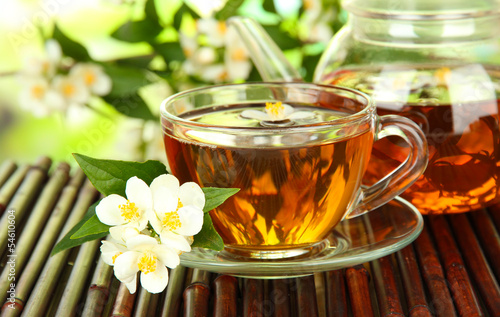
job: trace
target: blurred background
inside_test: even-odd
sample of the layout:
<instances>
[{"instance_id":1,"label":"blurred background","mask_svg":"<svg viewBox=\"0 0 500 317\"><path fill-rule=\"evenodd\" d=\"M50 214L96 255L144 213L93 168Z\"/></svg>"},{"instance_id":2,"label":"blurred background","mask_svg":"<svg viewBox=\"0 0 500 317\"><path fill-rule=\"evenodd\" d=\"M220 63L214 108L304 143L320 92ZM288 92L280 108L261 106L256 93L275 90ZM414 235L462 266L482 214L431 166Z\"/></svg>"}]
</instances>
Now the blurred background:
<instances>
[{"instance_id":1,"label":"blurred background","mask_svg":"<svg viewBox=\"0 0 500 317\"><path fill-rule=\"evenodd\" d=\"M156 159L165 162L159 116L159 106L162 100L172 94L186 89L213 84L261 80L237 36L226 27L225 21L232 16L237 15L253 17L260 22L307 81L311 81L313 70L328 41L345 21L346 17L337 0L58 0L2 0L0 15L0 161L7 159L30 163L43 154L49 156L55 161L65 161L74 164L71 154L75 152L99 158L134 160Z\"/></svg>"}]
</instances>

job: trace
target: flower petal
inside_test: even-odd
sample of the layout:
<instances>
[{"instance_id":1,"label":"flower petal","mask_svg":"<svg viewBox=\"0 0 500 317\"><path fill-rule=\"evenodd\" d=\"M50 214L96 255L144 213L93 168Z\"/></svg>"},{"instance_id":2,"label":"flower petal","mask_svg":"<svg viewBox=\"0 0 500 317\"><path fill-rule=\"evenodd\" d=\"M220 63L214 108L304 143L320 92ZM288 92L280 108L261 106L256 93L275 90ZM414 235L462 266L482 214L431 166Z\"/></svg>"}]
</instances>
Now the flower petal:
<instances>
[{"instance_id":1,"label":"flower petal","mask_svg":"<svg viewBox=\"0 0 500 317\"><path fill-rule=\"evenodd\" d=\"M165 231L160 234L160 237L162 244L180 251L186 252L190 252L191 251L191 247L189 242L186 238L186 237L169 231Z\"/></svg>"},{"instance_id":2,"label":"flower petal","mask_svg":"<svg viewBox=\"0 0 500 317\"><path fill-rule=\"evenodd\" d=\"M162 221L163 215L167 212L171 212L176 210L178 205L178 198L176 194L172 193L172 191L166 187L160 187L155 190L153 198L153 208L157 215Z\"/></svg>"},{"instance_id":3,"label":"flower petal","mask_svg":"<svg viewBox=\"0 0 500 317\"><path fill-rule=\"evenodd\" d=\"M127 224L128 225L124 225L114 226L109 228L109 231L112 238L125 244L127 240L138 235L139 235L139 231L137 227L131 226Z\"/></svg>"},{"instance_id":4,"label":"flower petal","mask_svg":"<svg viewBox=\"0 0 500 317\"><path fill-rule=\"evenodd\" d=\"M299 119L305 119L310 118L315 116L316 115L312 112L308 111L296 111L298 112L294 112L288 116L288 119L294 120Z\"/></svg>"},{"instance_id":5,"label":"flower petal","mask_svg":"<svg viewBox=\"0 0 500 317\"><path fill-rule=\"evenodd\" d=\"M131 281L136 275L139 270L138 264L138 260L141 254L141 253L133 251L127 251L117 257L114 264L114 268L115 276L122 282L127 283Z\"/></svg>"},{"instance_id":6,"label":"flower petal","mask_svg":"<svg viewBox=\"0 0 500 317\"><path fill-rule=\"evenodd\" d=\"M152 198L151 191L147 184L142 180L134 176L127 180L126 187L126 195L128 200L135 203L138 207L144 211L148 209L152 208Z\"/></svg>"},{"instance_id":7,"label":"flower petal","mask_svg":"<svg viewBox=\"0 0 500 317\"><path fill-rule=\"evenodd\" d=\"M180 263L180 259L178 254L172 249L164 244L161 244L154 248L154 252L156 255L158 260L164 265L168 267L173 268L177 267Z\"/></svg>"},{"instance_id":8,"label":"flower petal","mask_svg":"<svg viewBox=\"0 0 500 317\"><path fill-rule=\"evenodd\" d=\"M134 294L136 292L137 284L137 274L135 274L133 278L130 282L124 282L124 283L128 289L130 294Z\"/></svg>"},{"instance_id":9,"label":"flower petal","mask_svg":"<svg viewBox=\"0 0 500 317\"><path fill-rule=\"evenodd\" d=\"M111 266L115 265L114 264L114 260L117 258L116 257L123 253L127 251L126 247L124 245L120 245L113 242L107 241L102 241L102 244L100 248L102 254L102 258L105 263Z\"/></svg>"},{"instance_id":10,"label":"flower petal","mask_svg":"<svg viewBox=\"0 0 500 317\"><path fill-rule=\"evenodd\" d=\"M158 246L158 241L154 238L146 235L140 234L127 240L127 248L131 250L142 252L146 250L150 250L156 246L157 244Z\"/></svg>"},{"instance_id":11,"label":"flower petal","mask_svg":"<svg viewBox=\"0 0 500 317\"><path fill-rule=\"evenodd\" d=\"M239 115L242 117L250 119L263 120L270 120L269 116L264 112L256 110L245 110Z\"/></svg>"},{"instance_id":12,"label":"flower petal","mask_svg":"<svg viewBox=\"0 0 500 317\"><path fill-rule=\"evenodd\" d=\"M179 183L178 179L174 176L170 174L164 174L155 178L152 182L150 186L152 192L154 197L156 190L157 190L162 187L167 187L165 188L169 189L175 196L179 188Z\"/></svg>"},{"instance_id":13,"label":"flower petal","mask_svg":"<svg viewBox=\"0 0 500 317\"><path fill-rule=\"evenodd\" d=\"M125 198L116 194L112 194L102 199L100 203L96 207L96 214L100 221L105 224L113 226L114 225L118 225L122 224L126 222L121 215L121 210L119 206L124 204L127 202Z\"/></svg>"},{"instance_id":14,"label":"flower petal","mask_svg":"<svg viewBox=\"0 0 500 317\"><path fill-rule=\"evenodd\" d=\"M199 185L193 182L187 182L180 186L178 193L179 198L181 202L184 206L193 205L198 208L202 210L205 204L205 197L204 193Z\"/></svg>"},{"instance_id":15,"label":"flower petal","mask_svg":"<svg viewBox=\"0 0 500 317\"><path fill-rule=\"evenodd\" d=\"M283 103L282 105L284 109L283 112L284 117L288 117L289 116L296 111L295 110L292 106L291 106L287 104Z\"/></svg>"},{"instance_id":16,"label":"flower petal","mask_svg":"<svg viewBox=\"0 0 500 317\"><path fill-rule=\"evenodd\" d=\"M141 272L140 277L141 284L144 289L151 293L159 293L163 291L166 287L168 283L169 277L167 268L158 260L157 266L155 271L148 273Z\"/></svg>"},{"instance_id":17,"label":"flower petal","mask_svg":"<svg viewBox=\"0 0 500 317\"><path fill-rule=\"evenodd\" d=\"M201 230L203 223L204 214L202 210L193 206L187 206L179 209L178 213L181 224L179 228L174 231L181 235L188 236L192 236L197 234Z\"/></svg>"}]
</instances>

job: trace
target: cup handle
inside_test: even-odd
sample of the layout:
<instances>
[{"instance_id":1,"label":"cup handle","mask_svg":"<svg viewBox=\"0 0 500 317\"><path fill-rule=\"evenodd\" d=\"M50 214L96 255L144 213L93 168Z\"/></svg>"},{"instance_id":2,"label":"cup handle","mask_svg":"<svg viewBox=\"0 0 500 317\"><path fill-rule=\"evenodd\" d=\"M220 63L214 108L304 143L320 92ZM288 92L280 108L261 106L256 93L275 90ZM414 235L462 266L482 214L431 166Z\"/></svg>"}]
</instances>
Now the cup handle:
<instances>
[{"instance_id":1,"label":"cup handle","mask_svg":"<svg viewBox=\"0 0 500 317\"><path fill-rule=\"evenodd\" d=\"M360 189L358 202L345 217L347 219L361 215L382 205L388 202L411 186L424 172L428 161L428 155L427 142L424 134L417 124L407 118L396 115L387 115L379 117L378 127L374 142L388 136L397 136L402 138L409 145L410 151L408 156L405 161L390 173L371 186L366 186L362 185Z\"/></svg>"}]
</instances>

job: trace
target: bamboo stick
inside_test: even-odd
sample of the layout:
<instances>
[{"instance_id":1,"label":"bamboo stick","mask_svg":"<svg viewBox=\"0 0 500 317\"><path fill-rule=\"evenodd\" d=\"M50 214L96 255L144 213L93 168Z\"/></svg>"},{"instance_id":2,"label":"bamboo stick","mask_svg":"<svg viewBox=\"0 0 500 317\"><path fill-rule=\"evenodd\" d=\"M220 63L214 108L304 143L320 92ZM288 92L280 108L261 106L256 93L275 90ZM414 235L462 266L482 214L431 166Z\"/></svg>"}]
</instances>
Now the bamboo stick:
<instances>
[{"instance_id":1,"label":"bamboo stick","mask_svg":"<svg viewBox=\"0 0 500 317\"><path fill-rule=\"evenodd\" d=\"M348 315L347 298L345 280L344 275L342 270L335 270L326 272L326 294L327 312L327 316L336 317L347 317Z\"/></svg>"},{"instance_id":2,"label":"bamboo stick","mask_svg":"<svg viewBox=\"0 0 500 317\"><path fill-rule=\"evenodd\" d=\"M48 305L50 296L57 284L59 277L63 270L63 266L66 264L66 260L71 250L64 250L47 259L27 302L23 314L25 316L31 316L35 314L44 313ZM58 237L58 241L64 237L84 215L88 208L96 199L98 193L88 180L82 189L75 204ZM50 252L52 245L46 245L46 253Z\"/></svg>"},{"instance_id":3,"label":"bamboo stick","mask_svg":"<svg viewBox=\"0 0 500 317\"><path fill-rule=\"evenodd\" d=\"M409 245L398 252L396 254L401 274L401 278L408 306L408 315L411 317L430 317L432 316L425 297L425 292L413 246Z\"/></svg>"},{"instance_id":4,"label":"bamboo stick","mask_svg":"<svg viewBox=\"0 0 500 317\"><path fill-rule=\"evenodd\" d=\"M263 291L264 287L264 284L262 280L252 279L243 279L243 316L246 317L262 317L264 309L263 305L264 303L264 295Z\"/></svg>"},{"instance_id":5,"label":"bamboo stick","mask_svg":"<svg viewBox=\"0 0 500 317\"><path fill-rule=\"evenodd\" d=\"M476 233L481 242L483 249L486 254L491 265L489 266L492 268L496 275L497 280L500 280L500 237L499 233L491 219L487 211L483 209L475 212L471 213L471 218L472 218Z\"/></svg>"},{"instance_id":6,"label":"bamboo stick","mask_svg":"<svg viewBox=\"0 0 500 317\"><path fill-rule=\"evenodd\" d=\"M29 206L35 199L44 182L51 164L51 160L45 157L43 157L38 160L37 164L30 169L12 200L6 208L8 210L13 210L15 214L15 220L17 227L22 222L27 210ZM4 212L0 220L0 254L4 253L7 247L8 225L8 217L9 213Z\"/></svg>"},{"instance_id":7,"label":"bamboo stick","mask_svg":"<svg viewBox=\"0 0 500 317\"><path fill-rule=\"evenodd\" d=\"M314 276L314 282L316 293L317 304L318 310L318 314L321 316L326 316L327 307L326 298L325 274L321 272L322 273L315 273Z\"/></svg>"},{"instance_id":8,"label":"bamboo stick","mask_svg":"<svg viewBox=\"0 0 500 317\"><path fill-rule=\"evenodd\" d=\"M113 276L113 267L106 264L100 257L99 259L91 281L91 284L87 293L86 299L82 314L82 317L100 316L106 304L110 294L110 289L111 283Z\"/></svg>"},{"instance_id":9,"label":"bamboo stick","mask_svg":"<svg viewBox=\"0 0 500 317\"><path fill-rule=\"evenodd\" d=\"M164 302L161 315L162 317L179 316L181 299L181 295L183 291L184 282L186 270L184 266L179 265L174 269L170 271L169 283L166 290Z\"/></svg>"},{"instance_id":10,"label":"bamboo stick","mask_svg":"<svg viewBox=\"0 0 500 317\"><path fill-rule=\"evenodd\" d=\"M419 237L415 240L414 245L420 267L421 273L430 294L429 305L433 314L439 317L452 317L456 316L455 308L453 302L445 277L444 271L439 260L438 253L432 242L427 223L423 229Z\"/></svg>"},{"instance_id":11,"label":"bamboo stick","mask_svg":"<svg viewBox=\"0 0 500 317\"><path fill-rule=\"evenodd\" d=\"M462 257L454 240L449 226L444 216L433 216L429 218L430 224L444 267L447 279L458 313L462 316L482 316L483 313L476 295L471 285L470 279L463 263Z\"/></svg>"},{"instance_id":12,"label":"bamboo stick","mask_svg":"<svg viewBox=\"0 0 500 317\"><path fill-rule=\"evenodd\" d=\"M81 246L76 260L71 272L71 274L67 282L64 292L57 309L55 316L63 317L76 314L78 302L84 289L84 286L87 280L90 270L93 266L95 255L101 243L100 240L93 240L85 243Z\"/></svg>"},{"instance_id":13,"label":"bamboo stick","mask_svg":"<svg viewBox=\"0 0 500 317\"><path fill-rule=\"evenodd\" d=\"M5 295L10 283L9 278L17 278L22 271L37 241L46 221L56 202L64 186L67 182L69 177L69 165L65 163L61 163L57 167L46 186L45 186L24 227L22 234L18 235L18 241L14 244L16 245L15 252L16 256L15 265L15 271L13 276L8 268L4 269L0 277L0 293Z\"/></svg>"},{"instance_id":14,"label":"bamboo stick","mask_svg":"<svg viewBox=\"0 0 500 317\"><path fill-rule=\"evenodd\" d=\"M351 300L351 305L352 313L354 317L363 316L374 316L374 312L372 304L370 295L369 282L369 276L368 272L365 267L361 265L356 266L351 268L347 268L345 272L346 279L348 288L349 296Z\"/></svg>"},{"instance_id":15,"label":"bamboo stick","mask_svg":"<svg viewBox=\"0 0 500 317\"><path fill-rule=\"evenodd\" d=\"M0 215L6 210L7 203L8 204L16 192L23 181L24 178L30 169L30 165L23 165L17 168L17 169L5 183L0 189Z\"/></svg>"},{"instance_id":16,"label":"bamboo stick","mask_svg":"<svg viewBox=\"0 0 500 317\"><path fill-rule=\"evenodd\" d=\"M152 294L148 292L148 291L141 287L140 286L138 295L137 295L135 307L133 315L135 317L145 317L150 316L152 315L148 315L149 311L149 306L152 299Z\"/></svg>"},{"instance_id":17,"label":"bamboo stick","mask_svg":"<svg viewBox=\"0 0 500 317\"><path fill-rule=\"evenodd\" d=\"M490 215L492 219L495 224L497 229L500 230L500 204L497 204L490 207L489 206Z\"/></svg>"},{"instance_id":18,"label":"bamboo stick","mask_svg":"<svg viewBox=\"0 0 500 317\"><path fill-rule=\"evenodd\" d=\"M17 166L12 160L5 160L0 167L0 187L2 187L12 174L16 170Z\"/></svg>"},{"instance_id":19,"label":"bamboo stick","mask_svg":"<svg viewBox=\"0 0 500 317\"><path fill-rule=\"evenodd\" d=\"M298 317L313 317L319 315L318 311L318 307L316 293L314 276L310 275L296 278L297 292L297 305Z\"/></svg>"},{"instance_id":20,"label":"bamboo stick","mask_svg":"<svg viewBox=\"0 0 500 317\"><path fill-rule=\"evenodd\" d=\"M114 303L112 312L110 317L130 317L132 314L136 296L137 292L131 295L125 284L121 283L118 292L116 299Z\"/></svg>"},{"instance_id":21,"label":"bamboo stick","mask_svg":"<svg viewBox=\"0 0 500 317\"><path fill-rule=\"evenodd\" d=\"M214 293L214 298L213 317L229 317L233 316L236 317L238 314L238 308L237 304L238 300L238 281L236 277L225 275L221 275L215 279L213 283Z\"/></svg>"},{"instance_id":22,"label":"bamboo stick","mask_svg":"<svg viewBox=\"0 0 500 317\"><path fill-rule=\"evenodd\" d=\"M194 268L191 283L183 292L184 304L184 316L200 316L200 317L208 315L209 309L210 287L209 288L210 280L210 274L209 272L197 269Z\"/></svg>"},{"instance_id":23,"label":"bamboo stick","mask_svg":"<svg viewBox=\"0 0 500 317\"><path fill-rule=\"evenodd\" d=\"M401 299L397 287L394 269L392 263L391 256L389 255L370 262L374 284L375 286L380 315L384 316L393 315L405 315L401 304Z\"/></svg>"},{"instance_id":24,"label":"bamboo stick","mask_svg":"<svg viewBox=\"0 0 500 317\"><path fill-rule=\"evenodd\" d=\"M84 179L85 174L81 171L75 174L68 185L64 189L44 229L42 234L35 247L21 276L17 281L16 290L16 296L22 304L19 309L11 310L4 312L5 316L16 316L20 315L26 301L39 274L61 228L73 204L79 189Z\"/></svg>"},{"instance_id":25,"label":"bamboo stick","mask_svg":"<svg viewBox=\"0 0 500 317\"><path fill-rule=\"evenodd\" d=\"M481 247L475 236L474 232L465 214L458 214L450 217L451 225L454 231L457 242L460 247L463 257L469 269L468 271L475 282L476 287L481 295L489 314L493 316L500 316L500 288L494 276L481 249Z\"/></svg>"},{"instance_id":26,"label":"bamboo stick","mask_svg":"<svg viewBox=\"0 0 500 317\"><path fill-rule=\"evenodd\" d=\"M291 295L289 286L292 280L293 279L274 279L271 281L272 285L272 289L270 295L270 299L274 306L274 316L282 316L284 317L291 316L290 299Z\"/></svg>"}]
</instances>

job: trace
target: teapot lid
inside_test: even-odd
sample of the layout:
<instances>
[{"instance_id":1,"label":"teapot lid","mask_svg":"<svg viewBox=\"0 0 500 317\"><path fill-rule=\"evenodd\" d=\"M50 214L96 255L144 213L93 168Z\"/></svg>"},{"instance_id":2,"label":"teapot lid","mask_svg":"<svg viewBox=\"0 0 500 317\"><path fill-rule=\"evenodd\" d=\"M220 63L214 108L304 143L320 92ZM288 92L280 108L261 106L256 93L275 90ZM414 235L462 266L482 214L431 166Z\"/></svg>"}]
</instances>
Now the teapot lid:
<instances>
[{"instance_id":1,"label":"teapot lid","mask_svg":"<svg viewBox=\"0 0 500 317\"><path fill-rule=\"evenodd\" d=\"M418 0L393 1L389 0L343 0L342 5L347 11L359 16L375 18L386 18L408 20L432 20L459 19L494 15L500 13L500 0Z\"/></svg>"}]
</instances>

